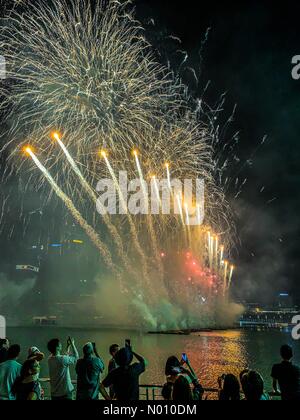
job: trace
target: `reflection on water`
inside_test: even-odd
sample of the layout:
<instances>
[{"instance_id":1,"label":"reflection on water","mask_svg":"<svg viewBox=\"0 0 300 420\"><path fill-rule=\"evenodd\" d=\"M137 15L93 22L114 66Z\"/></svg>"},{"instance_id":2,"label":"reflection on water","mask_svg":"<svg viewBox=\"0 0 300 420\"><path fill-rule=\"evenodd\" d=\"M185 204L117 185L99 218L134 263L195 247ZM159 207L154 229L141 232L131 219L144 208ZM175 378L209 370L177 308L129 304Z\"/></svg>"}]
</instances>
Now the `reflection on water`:
<instances>
[{"instance_id":1,"label":"reflection on water","mask_svg":"<svg viewBox=\"0 0 300 420\"><path fill-rule=\"evenodd\" d=\"M224 373L233 373L237 375L247 366L247 361L245 349L242 337L244 332L236 331L227 331L229 332L198 334L194 335L186 344L186 350L194 364L200 379L206 386L215 387L217 378Z\"/></svg>"},{"instance_id":2,"label":"reflection on water","mask_svg":"<svg viewBox=\"0 0 300 420\"><path fill-rule=\"evenodd\" d=\"M295 353L295 362L300 364L300 350L297 342L293 341L290 334L277 331L265 331L261 332L236 330L220 332L203 332L185 336L175 335L152 335L130 331L119 330L83 330L77 329L69 330L52 327L44 327L40 328L8 328L8 335L12 342L20 343L22 347L22 359L26 358L26 351L29 346L35 345L47 354L46 344L49 339L57 337L63 340L69 335L74 337L80 350L86 341L96 341L99 352L107 364L109 358L108 349L111 344L116 343L123 344L126 338L130 338L135 350L147 358L149 362L149 367L142 377L141 384L164 384L164 367L166 359L173 354L180 356L182 352L187 353L190 360L204 387L216 387L218 377L224 373L232 373L238 375L243 368L250 367L257 370L264 376L267 390L271 390L271 383L270 374L272 365L279 360L279 347L286 342L293 346ZM47 362L43 362L41 376L48 376Z\"/></svg>"}]
</instances>

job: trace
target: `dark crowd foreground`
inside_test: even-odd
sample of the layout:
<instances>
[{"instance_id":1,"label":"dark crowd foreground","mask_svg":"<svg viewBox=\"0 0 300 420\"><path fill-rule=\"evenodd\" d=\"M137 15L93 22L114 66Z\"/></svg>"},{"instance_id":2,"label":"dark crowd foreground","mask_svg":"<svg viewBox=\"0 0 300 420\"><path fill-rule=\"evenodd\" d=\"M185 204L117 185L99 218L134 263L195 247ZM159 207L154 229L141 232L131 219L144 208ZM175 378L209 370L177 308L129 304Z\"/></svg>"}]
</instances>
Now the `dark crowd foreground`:
<instances>
[{"instance_id":1,"label":"dark crowd foreground","mask_svg":"<svg viewBox=\"0 0 300 420\"><path fill-rule=\"evenodd\" d=\"M86 343L82 349L83 357L80 358L73 338L69 337L67 341L67 347L64 352L62 342L56 338L50 340L47 347L49 351L48 364L50 383L51 400L99 400L136 401L140 399L140 377L147 368L147 361L140 355L134 351L129 339L125 341L125 346L121 347L117 344L112 344L109 349L110 359L108 366L108 374L102 378L106 366L97 351L96 344L92 342ZM274 365L271 371L271 375L273 379L273 389L272 396L264 390L264 380L258 372L247 368L241 372L238 379L234 374L223 375L216 379L219 400L246 400L251 401L268 400L274 397L284 400L300 400L300 368L292 363L293 355L292 347L284 344L280 350L282 361ZM27 360L22 364L18 362L21 350L18 344L9 345L9 339L0 339L0 400L41 400L45 399L43 384L39 377L40 369L40 363L44 363L45 355L35 346L29 347ZM170 356L166 362L165 369L166 382L161 388L161 392L157 399L168 401L187 402L205 400L205 390L199 381L192 367L187 355L183 353L180 359L175 356ZM76 391L71 379L70 366L75 366L77 376Z\"/></svg>"}]
</instances>

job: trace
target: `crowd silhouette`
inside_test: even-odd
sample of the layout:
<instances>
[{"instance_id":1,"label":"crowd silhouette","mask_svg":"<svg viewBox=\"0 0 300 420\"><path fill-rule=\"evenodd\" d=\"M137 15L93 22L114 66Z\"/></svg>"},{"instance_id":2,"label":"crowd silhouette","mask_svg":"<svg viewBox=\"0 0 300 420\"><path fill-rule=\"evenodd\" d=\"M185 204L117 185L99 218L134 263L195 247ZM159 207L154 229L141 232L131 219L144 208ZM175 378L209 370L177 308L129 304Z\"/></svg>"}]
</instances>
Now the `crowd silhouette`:
<instances>
[{"instance_id":1,"label":"crowd silhouette","mask_svg":"<svg viewBox=\"0 0 300 420\"><path fill-rule=\"evenodd\" d=\"M51 339L47 346L49 353L47 361L50 381L50 395L46 397L40 377L40 363L46 363L45 356L37 347L33 346L28 349L27 359L21 364L19 360L21 349L18 344L10 344L8 339L0 339L0 400L41 400L51 398L51 400L99 400L136 401L140 399L140 376L145 372L148 364L144 357L134 351L130 341L126 339L124 347L114 344L110 346L109 351L111 358L108 364L107 375L104 374L106 369L103 359L98 353L96 343L88 342L83 346L81 359L74 340L68 336L66 350L64 351L62 342L57 338ZM214 399L235 401L242 400L255 401L281 398L283 400L300 400L300 368L292 362L293 356L293 349L287 345L283 345L280 350L281 362L272 367L271 374L273 385L273 392L266 393L263 377L256 370L246 369L241 372L238 379L234 374L225 374L216 379L217 389L217 395ZM160 394L155 398L167 401L187 402L203 400L207 399L206 391L199 381L187 355L183 353L180 359L173 355L167 359L165 367L166 382L162 385ZM74 367L77 377L76 388L71 378L70 367Z\"/></svg>"}]
</instances>

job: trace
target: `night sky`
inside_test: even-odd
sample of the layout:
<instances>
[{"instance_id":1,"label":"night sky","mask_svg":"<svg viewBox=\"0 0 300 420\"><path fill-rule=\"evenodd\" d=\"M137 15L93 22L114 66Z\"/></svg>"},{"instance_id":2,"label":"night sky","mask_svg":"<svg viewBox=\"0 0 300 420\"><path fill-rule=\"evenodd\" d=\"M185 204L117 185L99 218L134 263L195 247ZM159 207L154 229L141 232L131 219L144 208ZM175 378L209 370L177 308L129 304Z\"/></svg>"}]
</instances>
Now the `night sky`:
<instances>
[{"instance_id":1,"label":"night sky","mask_svg":"<svg viewBox=\"0 0 300 420\"><path fill-rule=\"evenodd\" d=\"M291 292L296 300L300 300L300 291L297 285L298 279L300 252L299 247L300 171L299 167L300 151L299 138L300 128L300 81L292 80L292 56L300 55L299 2L291 1L281 2L281 7L270 1L229 1L135 0L137 17L146 28L145 35L154 46L163 64L170 56L174 71L178 70L180 59L174 56L174 45L167 39L168 35L178 36L182 42L180 49L187 51L189 58L188 65L196 70L200 82L198 87L189 73L182 71L181 75L189 87L191 94L196 97L201 95L207 82L212 81L204 98L212 106L225 91L227 99L224 108L224 123L231 114L233 107L237 105L235 116L224 137L224 141L229 140L239 130L239 143L235 152L242 161L230 168L228 175L234 179L238 176L242 180L247 178L242 194L234 200L235 191L228 191L234 211L241 243L238 248L235 294L238 299L269 301L279 292ZM1 248L6 241L1 237ZM260 144L266 134L266 143Z\"/></svg>"},{"instance_id":2,"label":"night sky","mask_svg":"<svg viewBox=\"0 0 300 420\"><path fill-rule=\"evenodd\" d=\"M223 1L146 1L138 0L137 5L138 16L144 16L145 22L151 15L162 32L178 36L182 41L181 48L189 53L189 65L200 70L200 82L198 90L190 82L191 93L199 96L209 80L211 84L204 99L213 105L221 93L228 92L223 114L227 117L236 103L237 107L235 118L227 132L228 139L236 131L240 131L238 151L242 163L232 169L230 176L248 180L242 194L232 204L235 210L240 239L238 281L236 292L241 298L270 301L279 292L291 292L296 299L300 299L300 291L298 286L299 260L300 256L299 243L300 171L299 167L300 149L299 143L300 121L300 82L291 77L292 57L300 53L300 36L298 18L300 10L299 2L287 1L279 5L270 1L245 1L241 2ZM266 134L267 140L264 144L259 145ZM209 27L207 41L203 44Z\"/></svg>"}]
</instances>

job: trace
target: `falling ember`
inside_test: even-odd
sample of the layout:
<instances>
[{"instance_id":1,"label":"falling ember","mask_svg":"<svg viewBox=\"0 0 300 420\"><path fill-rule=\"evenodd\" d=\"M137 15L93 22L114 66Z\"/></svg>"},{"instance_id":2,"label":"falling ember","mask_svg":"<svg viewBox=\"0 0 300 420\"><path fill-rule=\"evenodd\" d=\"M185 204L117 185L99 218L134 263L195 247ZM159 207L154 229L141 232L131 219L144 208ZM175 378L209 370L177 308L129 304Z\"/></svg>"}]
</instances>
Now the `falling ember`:
<instances>
[{"instance_id":1,"label":"falling ember","mask_svg":"<svg viewBox=\"0 0 300 420\"><path fill-rule=\"evenodd\" d=\"M208 232L208 254L209 266L211 269L212 262L211 249L211 245L212 237L210 232Z\"/></svg>"},{"instance_id":2,"label":"falling ember","mask_svg":"<svg viewBox=\"0 0 300 420\"><path fill-rule=\"evenodd\" d=\"M221 245L220 250L220 267L222 266L224 255L224 245Z\"/></svg>"},{"instance_id":3,"label":"falling ember","mask_svg":"<svg viewBox=\"0 0 300 420\"><path fill-rule=\"evenodd\" d=\"M232 282L232 280L234 270L234 266L232 265L231 264L230 271L228 284L228 288L229 290Z\"/></svg>"},{"instance_id":4,"label":"falling ember","mask_svg":"<svg viewBox=\"0 0 300 420\"><path fill-rule=\"evenodd\" d=\"M227 283L228 267L228 261L224 261L224 290L223 288L224 292L224 296L225 296L227 287Z\"/></svg>"},{"instance_id":5,"label":"falling ember","mask_svg":"<svg viewBox=\"0 0 300 420\"><path fill-rule=\"evenodd\" d=\"M171 181L170 171L170 167L169 163L166 163L165 165L167 173L167 178L169 189L172 190Z\"/></svg>"},{"instance_id":6,"label":"falling ember","mask_svg":"<svg viewBox=\"0 0 300 420\"><path fill-rule=\"evenodd\" d=\"M180 199L180 197L178 193L176 196L177 201L180 214L183 226L185 226L183 213L182 202Z\"/></svg>"},{"instance_id":7,"label":"falling ember","mask_svg":"<svg viewBox=\"0 0 300 420\"><path fill-rule=\"evenodd\" d=\"M214 248L214 238L212 235L210 242L210 254L211 258L210 256L211 262L210 261L211 269L213 268L213 264Z\"/></svg>"},{"instance_id":8,"label":"falling ember","mask_svg":"<svg viewBox=\"0 0 300 420\"><path fill-rule=\"evenodd\" d=\"M208 248L209 250L211 245L210 244L211 238L211 234L209 231L207 235L208 237Z\"/></svg>"},{"instance_id":9,"label":"falling ember","mask_svg":"<svg viewBox=\"0 0 300 420\"><path fill-rule=\"evenodd\" d=\"M142 189L145 199L149 199L147 197L147 192L145 188L144 178L141 166L139 159L137 150L134 150L133 153L135 160L138 172L141 183Z\"/></svg>"},{"instance_id":10,"label":"falling ember","mask_svg":"<svg viewBox=\"0 0 300 420\"><path fill-rule=\"evenodd\" d=\"M185 209L186 219L186 225L189 226L189 214L188 205L186 202L184 205Z\"/></svg>"},{"instance_id":11,"label":"falling ember","mask_svg":"<svg viewBox=\"0 0 300 420\"><path fill-rule=\"evenodd\" d=\"M218 259L219 243L219 239L217 235L215 238L215 261L216 271L218 268Z\"/></svg>"},{"instance_id":12,"label":"falling ember","mask_svg":"<svg viewBox=\"0 0 300 420\"><path fill-rule=\"evenodd\" d=\"M216 256L218 255L219 247L219 239L217 235L215 238L215 250Z\"/></svg>"},{"instance_id":13,"label":"falling ember","mask_svg":"<svg viewBox=\"0 0 300 420\"><path fill-rule=\"evenodd\" d=\"M151 177L154 185L155 193L156 193L157 199L161 205L161 202L159 190L156 177L155 175L151 175L153 176Z\"/></svg>"},{"instance_id":14,"label":"falling ember","mask_svg":"<svg viewBox=\"0 0 300 420\"><path fill-rule=\"evenodd\" d=\"M197 221L200 228L201 222L201 215L200 208L200 204L197 204Z\"/></svg>"}]
</instances>

